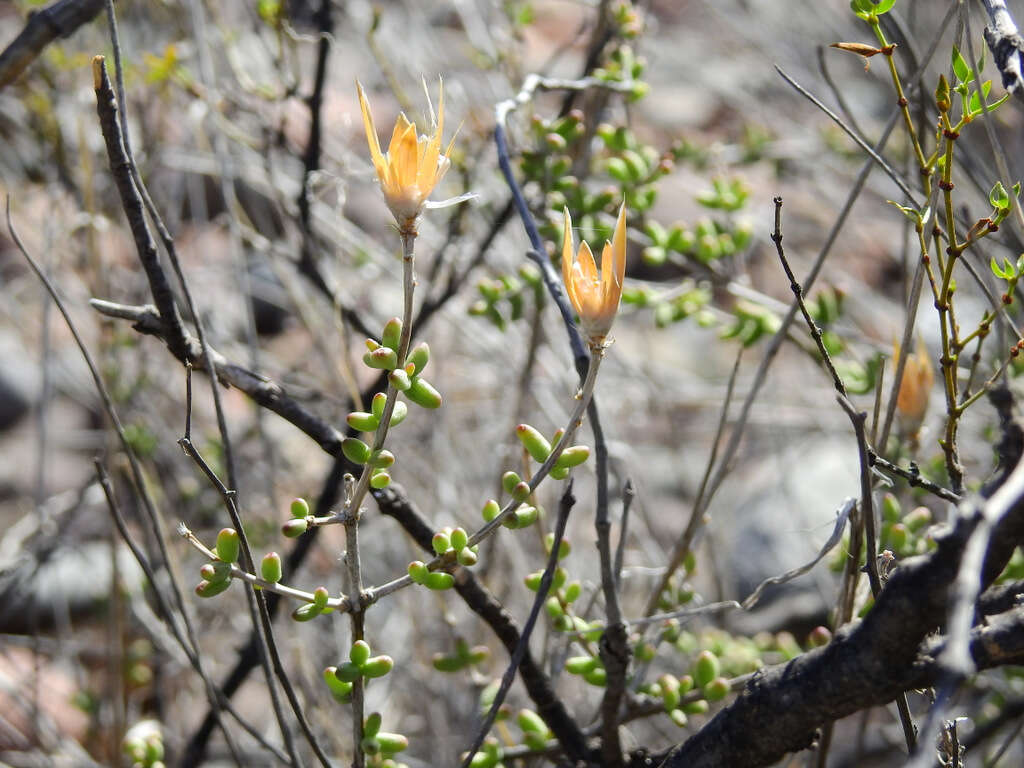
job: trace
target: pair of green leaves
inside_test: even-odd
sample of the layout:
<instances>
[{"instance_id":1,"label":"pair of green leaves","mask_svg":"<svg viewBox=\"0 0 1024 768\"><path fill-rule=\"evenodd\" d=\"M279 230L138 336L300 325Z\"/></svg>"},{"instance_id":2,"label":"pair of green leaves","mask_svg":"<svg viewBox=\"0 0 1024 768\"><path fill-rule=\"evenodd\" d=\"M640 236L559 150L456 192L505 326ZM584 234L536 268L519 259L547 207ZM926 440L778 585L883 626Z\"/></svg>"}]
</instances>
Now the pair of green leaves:
<instances>
[{"instance_id":1,"label":"pair of green leaves","mask_svg":"<svg viewBox=\"0 0 1024 768\"><path fill-rule=\"evenodd\" d=\"M869 21L874 17L880 16L891 10L895 3L895 0L880 0L876 3L871 0L851 0L850 6L853 12L860 18L865 21Z\"/></svg>"}]
</instances>

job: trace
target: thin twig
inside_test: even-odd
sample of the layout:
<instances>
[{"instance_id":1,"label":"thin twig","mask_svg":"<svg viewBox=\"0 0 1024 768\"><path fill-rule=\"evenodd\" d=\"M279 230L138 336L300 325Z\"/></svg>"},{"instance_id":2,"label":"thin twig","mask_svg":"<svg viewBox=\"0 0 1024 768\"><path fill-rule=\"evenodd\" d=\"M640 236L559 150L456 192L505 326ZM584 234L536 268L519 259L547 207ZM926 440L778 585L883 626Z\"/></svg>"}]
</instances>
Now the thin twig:
<instances>
[{"instance_id":1,"label":"thin twig","mask_svg":"<svg viewBox=\"0 0 1024 768\"><path fill-rule=\"evenodd\" d=\"M499 711L510 688L515 679L517 670L522 661L538 617L550 590L558 560L560 547L570 512L576 501L572 493L573 481L570 479L560 500L558 514L547 564L544 571L530 612L521 632L519 640L501 680L500 685L488 712L462 763L462 768L468 768L494 723Z\"/></svg>"},{"instance_id":2,"label":"thin twig","mask_svg":"<svg viewBox=\"0 0 1024 768\"><path fill-rule=\"evenodd\" d=\"M615 768L622 765L622 749L618 731L618 713L626 687L626 678L632 654L629 649L627 627L623 621L618 595L618 582L613 567L610 538L610 521L608 515L608 452L595 399L591 398L588 411L595 444L595 469L597 477L597 505L595 515L595 525L600 563L601 582L608 624L600 639L600 656L606 671L606 683L601 705L602 729L602 755L607 768ZM600 360L600 352L594 352L591 360Z\"/></svg>"},{"instance_id":3,"label":"thin twig","mask_svg":"<svg viewBox=\"0 0 1024 768\"><path fill-rule=\"evenodd\" d=\"M614 571L616 581L621 588L621 578L627 537L629 514L636 495L636 491L631 478L627 477L622 489L622 508L620 528L620 533L615 554Z\"/></svg>"},{"instance_id":4,"label":"thin twig","mask_svg":"<svg viewBox=\"0 0 1024 768\"><path fill-rule=\"evenodd\" d=\"M868 460L870 465L903 478L912 487L918 487L928 491L939 498L952 503L958 503L962 500L962 496L927 479L921 475L917 465L912 463L910 469L905 469L885 459L869 448L868 453Z\"/></svg>"},{"instance_id":5,"label":"thin twig","mask_svg":"<svg viewBox=\"0 0 1024 768\"><path fill-rule=\"evenodd\" d=\"M847 393L844 383L832 363L830 354L824 344L821 330L810 315L803 298L803 289L797 281L784 253L781 220L783 201L782 196L775 196L772 201L775 207L774 228L770 236L771 241L775 244L778 256L788 279L797 304L825 365L833 380L834 387L840 395L845 397Z\"/></svg>"}]
</instances>

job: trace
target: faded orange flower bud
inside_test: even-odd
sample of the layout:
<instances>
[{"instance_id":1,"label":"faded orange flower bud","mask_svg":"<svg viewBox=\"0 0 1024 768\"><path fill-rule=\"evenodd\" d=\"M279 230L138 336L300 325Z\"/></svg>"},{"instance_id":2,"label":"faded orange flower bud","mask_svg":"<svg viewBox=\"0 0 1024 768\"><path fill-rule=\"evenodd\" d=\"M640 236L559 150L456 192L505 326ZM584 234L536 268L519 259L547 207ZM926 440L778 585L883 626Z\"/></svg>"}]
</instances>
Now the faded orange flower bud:
<instances>
[{"instance_id":1,"label":"faded orange flower bud","mask_svg":"<svg viewBox=\"0 0 1024 768\"><path fill-rule=\"evenodd\" d=\"M870 45L859 43L838 42L829 45L830 47L854 53L864 58L864 68L867 72L869 68L869 58L880 53L884 53L886 49L881 49Z\"/></svg>"},{"instance_id":2,"label":"faded orange flower bud","mask_svg":"<svg viewBox=\"0 0 1024 768\"><path fill-rule=\"evenodd\" d=\"M564 209L564 225L562 263L563 277L568 297L573 307L579 315L582 331L591 348L601 346L614 321L620 301L624 278L626 255L626 237L625 208L623 203L620 209L612 241L604 245L601 260L601 271L600 276L591 250L586 242L582 242L574 258L574 249L571 218L568 209Z\"/></svg>"},{"instance_id":3,"label":"faded orange flower bud","mask_svg":"<svg viewBox=\"0 0 1024 768\"><path fill-rule=\"evenodd\" d=\"M897 399L897 411L903 428L910 434L916 434L924 419L928 406L930 395L934 382L934 370L924 344L918 338L916 351L907 355L906 364ZM900 349L898 342L894 349L894 360L898 360Z\"/></svg>"},{"instance_id":4,"label":"faded orange flower bud","mask_svg":"<svg viewBox=\"0 0 1024 768\"><path fill-rule=\"evenodd\" d=\"M441 139L444 121L444 97L442 84L436 124L431 135L417 135L416 126L401 112L397 118L387 153L382 153L370 110L362 86L357 82L358 95L371 156L387 204L403 233L414 233L416 220L433 190L450 166L449 156L454 139L442 154Z\"/></svg>"}]
</instances>

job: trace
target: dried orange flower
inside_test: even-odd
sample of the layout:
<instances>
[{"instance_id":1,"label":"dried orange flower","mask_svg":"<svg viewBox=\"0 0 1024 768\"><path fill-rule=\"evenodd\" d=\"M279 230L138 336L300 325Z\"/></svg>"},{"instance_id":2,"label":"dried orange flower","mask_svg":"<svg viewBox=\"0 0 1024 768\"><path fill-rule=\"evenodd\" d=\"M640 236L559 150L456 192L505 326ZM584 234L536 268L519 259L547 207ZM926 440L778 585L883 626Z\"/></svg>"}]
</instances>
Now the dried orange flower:
<instances>
[{"instance_id":1,"label":"dried orange flower","mask_svg":"<svg viewBox=\"0 0 1024 768\"><path fill-rule=\"evenodd\" d=\"M574 259L574 249L571 218L567 208L564 212L564 227L562 261L563 277L569 300L579 316L584 335L592 348L603 344L616 316L623 287L626 256L626 235L625 210L624 203L620 209L612 241L604 245L601 260L601 272L599 276L591 249L586 242L582 242Z\"/></svg>"},{"instance_id":2,"label":"dried orange flower","mask_svg":"<svg viewBox=\"0 0 1024 768\"><path fill-rule=\"evenodd\" d=\"M452 142L442 154L440 145L444 119L443 84L437 117L431 136L417 135L416 126L402 113L398 115L387 152L382 153L368 103L361 85L357 82L358 95L371 156L386 202L403 234L414 234L416 221L432 191L450 166L449 156Z\"/></svg>"},{"instance_id":3,"label":"dried orange flower","mask_svg":"<svg viewBox=\"0 0 1024 768\"><path fill-rule=\"evenodd\" d=\"M934 371L926 348L919 337L916 351L907 355L903 378L901 382L897 400L897 412L904 427L911 434L916 433L924 419L928 406L930 395L934 382ZM900 349L898 342L894 350L894 360L898 360Z\"/></svg>"}]
</instances>

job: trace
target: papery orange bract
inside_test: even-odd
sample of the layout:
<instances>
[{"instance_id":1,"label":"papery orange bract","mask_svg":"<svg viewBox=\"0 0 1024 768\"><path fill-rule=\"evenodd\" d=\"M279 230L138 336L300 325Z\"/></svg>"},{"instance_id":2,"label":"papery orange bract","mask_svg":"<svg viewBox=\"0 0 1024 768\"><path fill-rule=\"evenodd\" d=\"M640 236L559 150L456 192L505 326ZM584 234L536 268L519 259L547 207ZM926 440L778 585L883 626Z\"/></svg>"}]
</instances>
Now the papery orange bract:
<instances>
[{"instance_id":1,"label":"papery orange bract","mask_svg":"<svg viewBox=\"0 0 1024 768\"><path fill-rule=\"evenodd\" d=\"M924 419L934 382L934 370L924 344L918 339L916 351L907 355L904 373L897 398L897 412L904 427L910 435L916 433ZM894 350L894 360L898 360L900 348L897 343Z\"/></svg>"},{"instance_id":2,"label":"papery orange bract","mask_svg":"<svg viewBox=\"0 0 1024 768\"><path fill-rule=\"evenodd\" d=\"M357 82L358 95L371 156L387 204L403 233L415 232L415 222L432 191L450 166L449 156L452 144L442 153L441 142L444 120L444 98L442 85L436 124L431 135L417 135L416 126L402 113L397 118L387 152L382 153L370 109L361 85Z\"/></svg>"},{"instance_id":3,"label":"papery orange bract","mask_svg":"<svg viewBox=\"0 0 1024 768\"><path fill-rule=\"evenodd\" d=\"M626 239L625 208L623 203L620 209L612 241L604 245L601 258L601 271L599 275L592 251L586 242L582 242L574 258L571 216L567 208L564 212L564 225L562 259L563 278L569 300L579 316L583 333L591 347L603 344L617 313L623 286L626 256Z\"/></svg>"}]
</instances>

